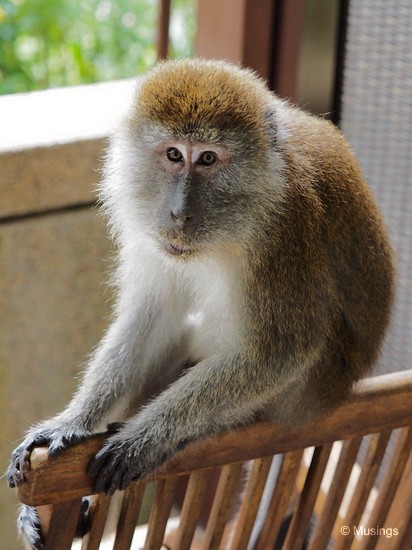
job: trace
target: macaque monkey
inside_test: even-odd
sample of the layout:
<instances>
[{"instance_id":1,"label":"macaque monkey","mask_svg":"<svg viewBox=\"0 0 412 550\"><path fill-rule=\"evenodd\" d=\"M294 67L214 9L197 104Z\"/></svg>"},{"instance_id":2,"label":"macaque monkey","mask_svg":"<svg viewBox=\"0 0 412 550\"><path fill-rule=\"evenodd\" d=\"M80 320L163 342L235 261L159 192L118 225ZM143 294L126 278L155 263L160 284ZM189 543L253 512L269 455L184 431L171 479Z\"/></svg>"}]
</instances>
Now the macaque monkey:
<instances>
[{"instance_id":1,"label":"macaque monkey","mask_svg":"<svg viewBox=\"0 0 412 550\"><path fill-rule=\"evenodd\" d=\"M95 491L111 494L154 470L189 443L259 419L299 425L325 414L347 397L354 382L366 374L375 363L389 319L393 292L392 254L375 200L345 139L333 124L305 113L276 97L254 73L223 62L194 59L162 62L137 82L133 103L111 139L99 194L119 251L115 279L118 292L112 323L90 360L79 388L64 412L34 427L13 453L8 478L10 486L20 485L30 466L30 452L35 446L48 445L51 458L113 421L124 421L90 463L89 474L95 477ZM34 525L25 529L33 547L42 545Z\"/></svg>"}]
</instances>

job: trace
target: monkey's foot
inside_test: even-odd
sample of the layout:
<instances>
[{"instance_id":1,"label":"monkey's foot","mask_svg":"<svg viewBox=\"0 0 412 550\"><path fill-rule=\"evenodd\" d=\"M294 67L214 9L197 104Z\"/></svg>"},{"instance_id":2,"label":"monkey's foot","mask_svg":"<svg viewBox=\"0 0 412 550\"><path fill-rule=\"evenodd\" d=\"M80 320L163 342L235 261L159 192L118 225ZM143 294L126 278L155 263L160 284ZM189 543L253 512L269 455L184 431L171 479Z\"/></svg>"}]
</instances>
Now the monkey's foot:
<instances>
[{"instance_id":1,"label":"monkey's foot","mask_svg":"<svg viewBox=\"0 0 412 550\"><path fill-rule=\"evenodd\" d=\"M91 434L88 431L76 428L72 426L52 425L52 426L45 424L44 427L40 426L30 431L24 441L13 451L11 462L6 474L9 487L16 487L22 485L25 479L25 474L30 470L30 456L31 452L35 447L44 446L49 446L48 454L51 458L55 458L66 448L79 442Z\"/></svg>"}]
</instances>

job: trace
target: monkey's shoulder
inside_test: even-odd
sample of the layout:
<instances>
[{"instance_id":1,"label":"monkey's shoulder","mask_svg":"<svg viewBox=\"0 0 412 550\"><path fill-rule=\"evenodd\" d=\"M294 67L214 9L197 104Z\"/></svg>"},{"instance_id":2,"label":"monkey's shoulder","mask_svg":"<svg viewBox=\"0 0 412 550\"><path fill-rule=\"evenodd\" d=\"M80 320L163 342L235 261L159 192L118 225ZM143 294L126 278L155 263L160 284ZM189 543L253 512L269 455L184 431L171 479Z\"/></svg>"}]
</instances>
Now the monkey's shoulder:
<instances>
[{"instance_id":1,"label":"monkey's shoulder","mask_svg":"<svg viewBox=\"0 0 412 550\"><path fill-rule=\"evenodd\" d=\"M276 107L278 125L277 130L278 134L277 147L283 158L285 168L284 172L288 180L296 184L301 182L303 188L315 185L330 189L335 188L338 192L343 189L345 193L352 193L369 195L370 193L358 161L350 145L340 130L331 122L325 119L303 111L278 100Z\"/></svg>"}]
</instances>

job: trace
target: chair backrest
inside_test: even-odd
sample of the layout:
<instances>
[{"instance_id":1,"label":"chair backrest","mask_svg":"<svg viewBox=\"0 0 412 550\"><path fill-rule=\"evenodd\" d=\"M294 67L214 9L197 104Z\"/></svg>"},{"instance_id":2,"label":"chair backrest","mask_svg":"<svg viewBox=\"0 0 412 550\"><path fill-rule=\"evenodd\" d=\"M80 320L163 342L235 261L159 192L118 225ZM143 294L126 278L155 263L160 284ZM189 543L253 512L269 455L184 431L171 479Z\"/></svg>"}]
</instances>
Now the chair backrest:
<instances>
[{"instance_id":1,"label":"chair backrest","mask_svg":"<svg viewBox=\"0 0 412 550\"><path fill-rule=\"evenodd\" d=\"M313 424L298 428L262 423L193 444L170 460L166 465L146 480L134 483L124 492L113 547L117 550L130 549L145 492L155 479L155 490L148 523L141 547L147 550L162 548L166 527L176 525L172 549L256 548L260 550L275 548L321 550L333 539L335 549L351 548L404 550L412 547L412 370L364 380L358 385L350 399L331 414ZM47 533L46 549L64 550L71 547L79 513L82 497L93 493L92 480L86 474L86 466L106 438L106 434L99 434L63 453L58 459L48 461L46 448L35 449L31 456L31 468L26 481L17 491L21 502L37 507ZM91 550L99 548L111 498L99 494L91 510L91 529L80 548ZM196 543L192 542L201 514L203 500L208 490L209 470L219 467L220 473L207 521L203 529L197 529ZM170 518L180 476L189 476L185 497L177 518ZM383 473L379 470L386 451L391 454ZM238 497L241 478L242 494Z\"/></svg>"}]
</instances>

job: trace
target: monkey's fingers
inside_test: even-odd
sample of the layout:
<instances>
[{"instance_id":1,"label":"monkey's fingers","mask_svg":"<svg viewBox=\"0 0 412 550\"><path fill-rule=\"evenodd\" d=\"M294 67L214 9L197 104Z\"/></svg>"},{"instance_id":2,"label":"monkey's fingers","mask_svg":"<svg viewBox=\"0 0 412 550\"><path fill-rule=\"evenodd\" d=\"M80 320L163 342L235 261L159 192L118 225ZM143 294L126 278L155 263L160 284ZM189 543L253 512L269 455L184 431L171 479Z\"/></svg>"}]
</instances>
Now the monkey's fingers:
<instances>
[{"instance_id":1,"label":"monkey's fingers","mask_svg":"<svg viewBox=\"0 0 412 550\"><path fill-rule=\"evenodd\" d=\"M69 447L81 442L86 438L88 434L83 434L73 433L68 435L64 435L51 439L48 451L48 456L53 459L58 457L62 451Z\"/></svg>"},{"instance_id":2,"label":"monkey's fingers","mask_svg":"<svg viewBox=\"0 0 412 550\"><path fill-rule=\"evenodd\" d=\"M30 454L34 447L47 444L47 439L43 437L37 436L36 437L28 438L12 452L12 458L6 474L6 476L9 487L13 488L22 485L25 479L24 474L28 472L30 468Z\"/></svg>"},{"instance_id":3,"label":"monkey's fingers","mask_svg":"<svg viewBox=\"0 0 412 550\"><path fill-rule=\"evenodd\" d=\"M99 451L89 464L88 469L88 475L95 477L94 490L98 493L103 492L109 495L109 489L112 484L112 480L121 462L120 456L116 452L112 445L108 444Z\"/></svg>"},{"instance_id":4,"label":"monkey's fingers","mask_svg":"<svg viewBox=\"0 0 412 550\"><path fill-rule=\"evenodd\" d=\"M8 485L10 488L14 488L21 485L24 481L24 477L22 473L18 470L14 469L10 465L6 473L6 477Z\"/></svg>"},{"instance_id":5,"label":"monkey's fingers","mask_svg":"<svg viewBox=\"0 0 412 550\"><path fill-rule=\"evenodd\" d=\"M117 490L124 490L133 480L139 478L131 470L127 453L120 451L117 445L109 443L99 451L89 464L88 471L88 475L95 477L94 488L95 492L103 492L111 496Z\"/></svg>"},{"instance_id":6,"label":"monkey's fingers","mask_svg":"<svg viewBox=\"0 0 412 550\"><path fill-rule=\"evenodd\" d=\"M97 476L100 470L104 464L107 457L108 450L108 446L106 445L93 457L88 466L87 470L87 474L91 477Z\"/></svg>"},{"instance_id":7,"label":"monkey's fingers","mask_svg":"<svg viewBox=\"0 0 412 550\"><path fill-rule=\"evenodd\" d=\"M51 458L55 458L66 448L79 442L89 435L88 432L74 429L71 427L65 430L58 428L50 428L40 429L29 434L23 442L12 452L12 456L10 464L6 474L8 485L13 488L22 485L25 480L25 474L30 470L30 455L32 450L36 447L49 446L48 454Z\"/></svg>"}]
</instances>

